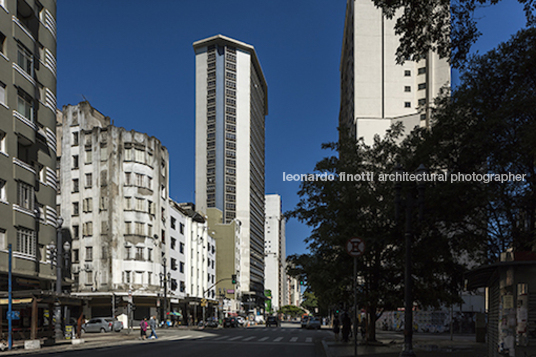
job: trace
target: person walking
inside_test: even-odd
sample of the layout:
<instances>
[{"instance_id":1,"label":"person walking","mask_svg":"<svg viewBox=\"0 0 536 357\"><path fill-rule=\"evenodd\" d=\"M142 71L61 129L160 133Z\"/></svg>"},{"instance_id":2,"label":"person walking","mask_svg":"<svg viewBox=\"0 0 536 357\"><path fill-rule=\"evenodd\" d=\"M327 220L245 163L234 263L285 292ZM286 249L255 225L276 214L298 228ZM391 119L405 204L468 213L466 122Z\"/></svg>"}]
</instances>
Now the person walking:
<instances>
[{"instance_id":1,"label":"person walking","mask_svg":"<svg viewBox=\"0 0 536 357\"><path fill-rule=\"evenodd\" d=\"M351 329L351 320L347 312L345 312L342 318L342 338L343 342L348 342L349 340L349 336Z\"/></svg>"},{"instance_id":2,"label":"person walking","mask_svg":"<svg viewBox=\"0 0 536 357\"><path fill-rule=\"evenodd\" d=\"M150 320L149 320L148 324L151 330L151 335L150 333L149 339L158 339L158 337L156 333L157 324L156 321L156 316L151 316Z\"/></svg>"},{"instance_id":3,"label":"person walking","mask_svg":"<svg viewBox=\"0 0 536 357\"><path fill-rule=\"evenodd\" d=\"M339 341L340 325L340 321L337 315L336 315L333 321L333 330L335 337L335 341Z\"/></svg>"},{"instance_id":4,"label":"person walking","mask_svg":"<svg viewBox=\"0 0 536 357\"><path fill-rule=\"evenodd\" d=\"M148 324L145 317L144 317L142 321L140 323L140 339L144 340L148 337L146 336Z\"/></svg>"}]
</instances>

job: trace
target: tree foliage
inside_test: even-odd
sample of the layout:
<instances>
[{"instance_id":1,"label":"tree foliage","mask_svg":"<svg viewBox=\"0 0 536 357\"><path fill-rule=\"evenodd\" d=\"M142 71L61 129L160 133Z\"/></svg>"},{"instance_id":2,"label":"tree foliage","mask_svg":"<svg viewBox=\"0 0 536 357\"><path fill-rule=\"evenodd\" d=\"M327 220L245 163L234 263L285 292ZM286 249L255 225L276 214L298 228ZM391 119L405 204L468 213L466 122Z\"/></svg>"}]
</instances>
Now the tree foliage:
<instances>
[{"instance_id":1,"label":"tree foliage","mask_svg":"<svg viewBox=\"0 0 536 357\"><path fill-rule=\"evenodd\" d=\"M279 310L279 313L285 314L290 316L294 318L295 317L302 315L305 311L301 308L293 305L284 305L286 306L282 306Z\"/></svg>"},{"instance_id":2,"label":"tree foliage","mask_svg":"<svg viewBox=\"0 0 536 357\"><path fill-rule=\"evenodd\" d=\"M451 63L455 66L461 66L467 59L471 46L480 36L474 16L475 9L480 6L488 6L497 4L500 0L459 0L455 1L447 0L372 0L377 7L382 8L387 18L397 18L395 29L396 33L401 35L399 47L397 53L397 62L404 62L406 58L420 59L425 58L429 50L436 50L440 56L450 58ZM536 0L517 0L523 4L528 26L536 26Z\"/></svg>"}]
</instances>

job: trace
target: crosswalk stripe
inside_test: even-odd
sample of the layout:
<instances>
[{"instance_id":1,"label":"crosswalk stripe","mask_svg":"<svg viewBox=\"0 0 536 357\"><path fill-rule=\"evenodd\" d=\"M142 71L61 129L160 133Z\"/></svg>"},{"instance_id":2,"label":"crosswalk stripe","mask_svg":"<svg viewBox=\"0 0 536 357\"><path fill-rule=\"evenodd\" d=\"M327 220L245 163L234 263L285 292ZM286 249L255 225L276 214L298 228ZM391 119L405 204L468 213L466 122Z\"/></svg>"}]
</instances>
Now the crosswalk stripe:
<instances>
[{"instance_id":1,"label":"crosswalk stripe","mask_svg":"<svg viewBox=\"0 0 536 357\"><path fill-rule=\"evenodd\" d=\"M282 340L283 338L284 337L279 337L275 339L274 338L274 342L278 342Z\"/></svg>"},{"instance_id":2,"label":"crosswalk stripe","mask_svg":"<svg viewBox=\"0 0 536 357\"><path fill-rule=\"evenodd\" d=\"M264 337L260 339L259 338L259 342L261 342L265 341L269 339L269 337Z\"/></svg>"},{"instance_id":3,"label":"crosswalk stripe","mask_svg":"<svg viewBox=\"0 0 536 357\"><path fill-rule=\"evenodd\" d=\"M229 338L229 336L224 336L216 338L213 340L223 340Z\"/></svg>"},{"instance_id":4,"label":"crosswalk stripe","mask_svg":"<svg viewBox=\"0 0 536 357\"><path fill-rule=\"evenodd\" d=\"M312 338L311 337L307 337L306 340L307 344L308 343L312 342Z\"/></svg>"},{"instance_id":5,"label":"crosswalk stripe","mask_svg":"<svg viewBox=\"0 0 536 357\"><path fill-rule=\"evenodd\" d=\"M230 338L229 341L232 341L237 340L242 338L244 336L235 336L237 337Z\"/></svg>"},{"instance_id":6,"label":"crosswalk stripe","mask_svg":"<svg viewBox=\"0 0 536 357\"><path fill-rule=\"evenodd\" d=\"M296 342L298 339L298 337L294 337L290 339L290 342Z\"/></svg>"},{"instance_id":7,"label":"crosswalk stripe","mask_svg":"<svg viewBox=\"0 0 536 357\"><path fill-rule=\"evenodd\" d=\"M255 338L254 336L246 338L242 341L249 341Z\"/></svg>"},{"instance_id":8,"label":"crosswalk stripe","mask_svg":"<svg viewBox=\"0 0 536 357\"><path fill-rule=\"evenodd\" d=\"M183 336L176 338L176 340L180 340L189 338L193 337L190 335L185 335L187 336Z\"/></svg>"}]
</instances>

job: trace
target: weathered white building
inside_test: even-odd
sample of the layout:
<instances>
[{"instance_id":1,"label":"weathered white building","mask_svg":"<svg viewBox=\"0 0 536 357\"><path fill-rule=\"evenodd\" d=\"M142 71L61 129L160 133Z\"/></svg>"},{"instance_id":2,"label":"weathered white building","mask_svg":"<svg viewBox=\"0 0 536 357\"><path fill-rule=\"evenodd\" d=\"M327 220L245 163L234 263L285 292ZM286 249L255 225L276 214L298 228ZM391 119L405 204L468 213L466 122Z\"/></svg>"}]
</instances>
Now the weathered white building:
<instances>
[{"instance_id":1,"label":"weathered white building","mask_svg":"<svg viewBox=\"0 0 536 357\"><path fill-rule=\"evenodd\" d=\"M287 279L286 278L286 256L285 219L282 213L282 207L281 196L276 194L269 194L265 196L266 211L265 232L265 289L271 291L271 307L274 312L286 304Z\"/></svg>"},{"instance_id":2,"label":"weathered white building","mask_svg":"<svg viewBox=\"0 0 536 357\"><path fill-rule=\"evenodd\" d=\"M347 5L340 66L341 82L341 100L339 122L340 128L347 127L355 138L363 137L366 144L371 145L375 134L383 136L392 123L403 122L407 134L417 126L428 127L430 123L430 106L442 87L450 85L450 67L446 59L442 59L434 52L429 52L427 58L416 62L408 60L402 65L396 64L396 50L399 44L399 37L394 30L396 16L390 21L384 15L370 0L348 0Z\"/></svg>"},{"instance_id":3,"label":"weathered white building","mask_svg":"<svg viewBox=\"0 0 536 357\"><path fill-rule=\"evenodd\" d=\"M72 237L72 259L73 295L90 297L89 308L85 316L99 316L124 315L126 311L126 300L130 294L136 307L134 319L156 314L157 306L162 304L163 289L162 285L166 246L169 242L167 229L169 176L168 169L168 152L159 140L146 134L128 130L110 125L110 119L97 111L87 101L76 105L66 105L58 116L58 143L61 147L61 159L59 167L60 188L57 201L65 227L69 230Z\"/></svg>"}]
</instances>

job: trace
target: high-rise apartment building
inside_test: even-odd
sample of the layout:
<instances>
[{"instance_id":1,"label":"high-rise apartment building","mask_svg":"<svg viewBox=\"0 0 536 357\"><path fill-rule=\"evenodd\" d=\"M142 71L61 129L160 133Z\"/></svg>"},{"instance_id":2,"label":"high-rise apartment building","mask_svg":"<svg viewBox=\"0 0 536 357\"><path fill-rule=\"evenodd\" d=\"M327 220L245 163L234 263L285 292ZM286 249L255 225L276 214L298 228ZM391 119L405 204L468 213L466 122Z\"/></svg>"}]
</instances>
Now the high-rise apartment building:
<instances>
[{"instance_id":1,"label":"high-rise apartment building","mask_svg":"<svg viewBox=\"0 0 536 357\"><path fill-rule=\"evenodd\" d=\"M263 306L264 286L264 174L265 148L265 117L267 113L267 86L254 46L220 35L194 42L196 61L196 205L199 212L206 214L208 208L216 208L223 212L224 223L229 223L236 219L241 223L241 268L237 273L244 300L250 305Z\"/></svg>"},{"instance_id":2,"label":"high-rise apartment building","mask_svg":"<svg viewBox=\"0 0 536 357\"><path fill-rule=\"evenodd\" d=\"M389 20L384 16L381 9L376 8L371 0L348 0L347 5L340 66L341 80L341 96L339 126L348 129L353 137L363 137L366 143L370 145L375 134L383 136L392 123L401 121L404 125L406 135L417 126L429 127L430 106L442 87L450 85L450 67L446 59L440 59L437 53L429 52L427 58L416 62L408 60L402 65L396 64L395 56L399 41L399 36L395 34L394 29L396 18Z\"/></svg>"},{"instance_id":3,"label":"high-rise apartment building","mask_svg":"<svg viewBox=\"0 0 536 357\"><path fill-rule=\"evenodd\" d=\"M56 241L57 214L56 209L56 191L57 187L56 168L56 18L56 0L1 0L0 5L0 291L8 291L8 245L11 244L13 253L13 291L36 290L29 297L41 300L43 290L51 290L55 281L55 270L51 269L47 246ZM27 311L19 314L28 320ZM24 323L16 320L18 328Z\"/></svg>"},{"instance_id":4,"label":"high-rise apartment building","mask_svg":"<svg viewBox=\"0 0 536 357\"><path fill-rule=\"evenodd\" d=\"M276 194L270 194L265 196L266 204L265 239L265 289L271 291L271 303L272 311L278 311L280 307L287 305L286 300L287 293L286 264L286 249L285 226L285 219L282 213L282 207L281 196Z\"/></svg>"},{"instance_id":5,"label":"high-rise apartment building","mask_svg":"<svg viewBox=\"0 0 536 357\"><path fill-rule=\"evenodd\" d=\"M157 301L162 300L164 271L171 266L166 247L170 242L167 222L169 215L168 191L169 185L168 151L159 140L146 134L110 125L110 119L99 112L86 101L76 105L66 105L58 116L58 135L61 157L59 168L60 188L58 195L58 207L64 221L63 226L72 236L72 259L73 295L86 297L90 299L86 316L102 316L123 315L126 324L126 313L125 298L112 303L113 296L124 297L131 296L136 307L134 319L156 314Z\"/></svg>"}]
</instances>

